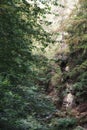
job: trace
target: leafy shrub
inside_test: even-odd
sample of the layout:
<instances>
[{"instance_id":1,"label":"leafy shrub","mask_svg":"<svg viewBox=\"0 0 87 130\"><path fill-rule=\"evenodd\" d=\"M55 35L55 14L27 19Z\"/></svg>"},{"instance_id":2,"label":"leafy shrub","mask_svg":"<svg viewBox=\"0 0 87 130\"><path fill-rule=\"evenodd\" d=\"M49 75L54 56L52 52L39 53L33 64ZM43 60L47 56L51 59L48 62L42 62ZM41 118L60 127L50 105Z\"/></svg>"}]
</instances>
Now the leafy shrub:
<instances>
[{"instance_id":1,"label":"leafy shrub","mask_svg":"<svg viewBox=\"0 0 87 130\"><path fill-rule=\"evenodd\" d=\"M85 130L81 127L79 126L74 129L72 130Z\"/></svg>"},{"instance_id":2,"label":"leafy shrub","mask_svg":"<svg viewBox=\"0 0 87 130\"><path fill-rule=\"evenodd\" d=\"M75 126L77 122L75 118L61 118L55 121L54 122L54 130L67 130L74 127Z\"/></svg>"}]
</instances>

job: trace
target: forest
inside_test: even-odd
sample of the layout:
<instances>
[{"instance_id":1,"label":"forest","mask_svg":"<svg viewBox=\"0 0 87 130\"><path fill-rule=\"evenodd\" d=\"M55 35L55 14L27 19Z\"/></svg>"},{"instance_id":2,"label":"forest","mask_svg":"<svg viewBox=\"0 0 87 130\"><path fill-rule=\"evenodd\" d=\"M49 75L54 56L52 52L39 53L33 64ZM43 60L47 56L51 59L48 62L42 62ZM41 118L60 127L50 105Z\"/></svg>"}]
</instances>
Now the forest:
<instances>
[{"instance_id":1,"label":"forest","mask_svg":"<svg viewBox=\"0 0 87 130\"><path fill-rule=\"evenodd\" d=\"M0 130L87 130L87 0L24 0L0 0Z\"/></svg>"}]
</instances>

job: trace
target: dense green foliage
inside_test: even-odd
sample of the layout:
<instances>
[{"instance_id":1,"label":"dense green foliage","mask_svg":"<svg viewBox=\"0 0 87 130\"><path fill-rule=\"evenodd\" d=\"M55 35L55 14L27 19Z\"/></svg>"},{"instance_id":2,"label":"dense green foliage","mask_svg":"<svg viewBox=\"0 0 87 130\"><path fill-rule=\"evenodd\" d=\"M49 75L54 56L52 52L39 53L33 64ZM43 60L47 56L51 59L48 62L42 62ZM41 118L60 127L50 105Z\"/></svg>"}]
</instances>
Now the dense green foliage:
<instances>
[{"instance_id":1,"label":"dense green foliage","mask_svg":"<svg viewBox=\"0 0 87 130\"><path fill-rule=\"evenodd\" d=\"M61 118L56 120L55 121L54 126L55 130L69 130L71 127L71 129L75 126L77 122L76 119L72 118Z\"/></svg>"},{"instance_id":2,"label":"dense green foliage","mask_svg":"<svg viewBox=\"0 0 87 130\"><path fill-rule=\"evenodd\" d=\"M44 9L39 7L36 3L37 0L32 4L27 3L26 0L0 0L0 42L0 130L65 130L74 129L72 128L78 124L76 119L65 114L66 118L64 115L56 115L59 117L56 117L55 112L63 112L57 111L53 103L50 98L46 95L48 90L52 90L49 93L53 91L53 90L57 90L57 92L54 91L53 98L55 98L55 93L57 97L56 104L57 108L59 102L62 106L63 97L65 90L65 86L68 81L72 83L74 92L76 96L76 100L79 104L83 101L87 101L87 42L87 11L87 0L79 0L79 4L78 9L75 10L75 14L70 18L70 22L67 28L68 36L66 41L69 46L69 57L63 61L60 58L59 61L55 61L55 59L49 59L42 53L45 53L44 49L49 43L53 43L52 39L50 34L45 31L42 27L40 23L40 17L42 23L50 24L45 19L43 23L42 18L45 18L44 14L48 13L50 11L50 7L47 7L43 1L41 2L45 5ZM63 67L67 67L60 64L66 62L71 69L66 73ZM38 44L42 52L40 55L36 46ZM55 0L54 1L54 5L58 6ZM37 50L37 53L33 53L34 49ZM63 55L61 52L61 56Z\"/></svg>"},{"instance_id":3,"label":"dense green foliage","mask_svg":"<svg viewBox=\"0 0 87 130\"><path fill-rule=\"evenodd\" d=\"M77 99L79 103L83 101L86 101L87 99L87 1L85 0L81 1L79 1L78 7L79 8L75 10L75 12L70 21L70 23L67 30L68 32L68 38L67 42L69 45L70 51L69 62L70 70L69 74L68 74L73 83L73 88L77 97Z\"/></svg>"},{"instance_id":4,"label":"dense green foliage","mask_svg":"<svg viewBox=\"0 0 87 130\"><path fill-rule=\"evenodd\" d=\"M38 58L38 56L33 56L32 53L32 48L34 48L34 44L37 42L44 43L42 44L46 45L49 36L48 35L43 29L39 23L38 21L38 17L44 13L45 13L44 10L39 8L36 4L34 5L27 4L26 1L16 0L11 0L13 1L7 0L0 0L0 27L1 31L0 34L1 39L0 40L0 126L1 130L12 130L16 129L25 130L29 129L31 130L42 129L44 122L42 125L41 122L40 117L44 117L49 113L54 110L54 106L52 104L40 90L38 86L38 81L37 83L39 71L37 70L42 68L42 66L46 67L46 60L44 65L43 59ZM39 64L39 60L43 60L40 62ZM45 128L47 126L44 126L44 130Z\"/></svg>"}]
</instances>

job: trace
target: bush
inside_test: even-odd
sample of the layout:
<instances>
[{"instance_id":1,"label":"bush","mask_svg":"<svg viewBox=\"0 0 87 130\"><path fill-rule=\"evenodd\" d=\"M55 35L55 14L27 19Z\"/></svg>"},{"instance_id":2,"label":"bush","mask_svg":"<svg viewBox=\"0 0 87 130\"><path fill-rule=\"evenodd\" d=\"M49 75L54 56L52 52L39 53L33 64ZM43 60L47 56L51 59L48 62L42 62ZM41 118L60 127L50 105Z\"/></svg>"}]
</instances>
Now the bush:
<instances>
[{"instance_id":1,"label":"bush","mask_svg":"<svg viewBox=\"0 0 87 130\"><path fill-rule=\"evenodd\" d=\"M75 118L61 118L59 119L54 122L54 130L69 130L69 129L74 127L76 125L77 121Z\"/></svg>"}]
</instances>

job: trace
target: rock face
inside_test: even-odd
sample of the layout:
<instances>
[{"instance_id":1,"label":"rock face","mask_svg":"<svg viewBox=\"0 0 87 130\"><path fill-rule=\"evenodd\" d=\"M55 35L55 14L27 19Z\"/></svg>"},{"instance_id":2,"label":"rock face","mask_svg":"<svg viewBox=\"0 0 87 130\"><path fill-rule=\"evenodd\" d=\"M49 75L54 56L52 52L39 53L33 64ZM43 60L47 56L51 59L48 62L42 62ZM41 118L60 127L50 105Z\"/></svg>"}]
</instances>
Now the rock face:
<instances>
[{"instance_id":1,"label":"rock face","mask_svg":"<svg viewBox=\"0 0 87 130\"><path fill-rule=\"evenodd\" d=\"M66 66L65 71L68 72L69 72L69 66Z\"/></svg>"},{"instance_id":2,"label":"rock face","mask_svg":"<svg viewBox=\"0 0 87 130\"><path fill-rule=\"evenodd\" d=\"M74 104L74 95L73 94L69 92L64 98L63 104L67 110L69 107L69 109L73 108Z\"/></svg>"},{"instance_id":3,"label":"rock face","mask_svg":"<svg viewBox=\"0 0 87 130\"><path fill-rule=\"evenodd\" d=\"M75 97L73 93L72 83L70 82L71 83L67 82L66 81L65 87L66 85L66 91L65 92L66 94L63 100L63 108L65 105L65 109L69 109L67 108L71 109L75 107L76 106L75 101Z\"/></svg>"},{"instance_id":4,"label":"rock face","mask_svg":"<svg viewBox=\"0 0 87 130\"><path fill-rule=\"evenodd\" d=\"M67 102L66 107L68 108L72 108L74 99L74 96L70 93L68 94L67 95L66 100Z\"/></svg>"}]
</instances>

